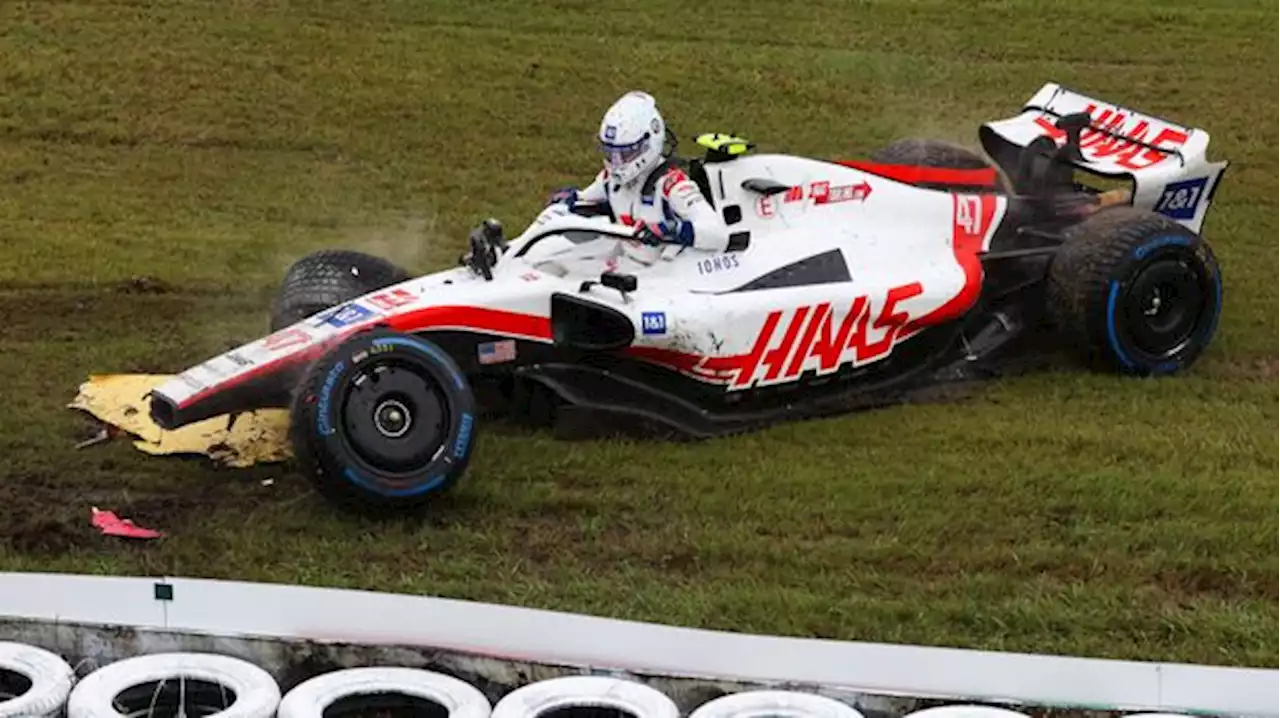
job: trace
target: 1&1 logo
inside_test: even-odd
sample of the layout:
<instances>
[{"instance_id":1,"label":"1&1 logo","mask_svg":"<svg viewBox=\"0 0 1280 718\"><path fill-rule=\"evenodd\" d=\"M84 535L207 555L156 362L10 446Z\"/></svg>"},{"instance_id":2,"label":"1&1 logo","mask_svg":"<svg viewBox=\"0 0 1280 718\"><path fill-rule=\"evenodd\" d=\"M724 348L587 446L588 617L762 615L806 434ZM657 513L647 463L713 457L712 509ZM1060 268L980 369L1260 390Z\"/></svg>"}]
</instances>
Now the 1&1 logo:
<instances>
[{"instance_id":1,"label":"1&1 logo","mask_svg":"<svg viewBox=\"0 0 1280 718\"><path fill-rule=\"evenodd\" d=\"M642 332L646 335L660 335L666 333L666 318L664 312L643 312L641 319Z\"/></svg>"}]
</instances>

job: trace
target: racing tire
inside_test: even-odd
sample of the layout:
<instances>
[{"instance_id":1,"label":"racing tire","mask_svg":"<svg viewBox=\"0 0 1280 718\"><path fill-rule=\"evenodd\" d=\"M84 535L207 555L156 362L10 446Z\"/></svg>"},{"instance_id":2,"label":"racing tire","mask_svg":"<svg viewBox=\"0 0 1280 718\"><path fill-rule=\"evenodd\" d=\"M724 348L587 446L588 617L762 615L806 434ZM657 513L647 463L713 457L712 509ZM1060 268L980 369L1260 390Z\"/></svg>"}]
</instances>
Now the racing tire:
<instances>
[{"instance_id":1,"label":"racing tire","mask_svg":"<svg viewBox=\"0 0 1280 718\"><path fill-rule=\"evenodd\" d=\"M1222 305L1222 283L1219 265L1208 243L1195 232L1159 214L1128 206L1105 210L1066 230L1064 243L1050 266L1046 296L1048 316L1089 367L1131 375L1152 376L1172 374L1189 368L1209 345L1216 331Z\"/></svg>"},{"instance_id":2,"label":"racing tire","mask_svg":"<svg viewBox=\"0 0 1280 718\"><path fill-rule=\"evenodd\" d=\"M458 364L438 346L427 339L379 327L359 332L330 350L310 367L294 395L290 418L290 439L296 462L323 496L351 509L376 512L416 509L453 486L466 470L476 442L475 394Z\"/></svg>"},{"instance_id":3,"label":"racing tire","mask_svg":"<svg viewBox=\"0 0 1280 718\"><path fill-rule=\"evenodd\" d=\"M991 169L996 172L997 184L995 188L985 188L968 185L937 185L938 189L952 189L978 193L995 191L1008 192L1008 183L998 167L978 153L958 145L938 140L921 138L906 138L894 142L873 152L869 159L875 163L906 165L943 169L970 170Z\"/></svg>"},{"instance_id":4,"label":"racing tire","mask_svg":"<svg viewBox=\"0 0 1280 718\"><path fill-rule=\"evenodd\" d=\"M493 707L492 718L538 718L574 707L592 709L595 714L618 712L640 718L679 718L680 710L671 698L654 688L636 681L604 676L565 676L531 683L509 692Z\"/></svg>"},{"instance_id":5,"label":"racing tire","mask_svg":"<svg viewBox=\"0 0 1280 718\"><path fill-rule=\"evenodd\" d=\"M61 715L74 683L74 669L56 653L38 647L16 642L0 642L0 718L25 718Z\"/></svg>"},{"instance_id":6,"label":"racing tire","mask_svg":"<svg viewBox=\"0 0 1280 718\"><path fill-rule=\"evenodd\" d=\"M118 718L122 715L200 715L221 718L269 718L275 715L281 696L279 686L271 675L256 665L232 656L200 653L160 653L130 657L114 662L87 675L72 690L67 707L67 718Z\"/></svg>"},{"instance_id":7,"label":"racing tire","mask_svg":"<svg viewBox=\"0 0 1280 718\"><path fill-rule=\"evenodd\" d=\"M320 250L307 255L293 263L286 272L271 308L270 330L274 332L331 307L337 306L369 293L411 279L410 273L385 259L352 250Z\"/></svg>"},{"instance_id":8,"label":"racing tire","mask_svg":"<svg viewBox=\"0 0 1280 718\"><path fill-rule=\"evenodd\" d=\"M864 714L853 707L829 697L795 691L777 690L748 690L722 696L701 705L689 714L689 718L748 718L765 715L795 718L864 718Z\"/></svg>"},{"instance_id":9,"label":"racing tire","mask_svg":"<svg viewBox=\"0 0 1280 718\"><path fill-rule=\"evenodd\" d=\"M395 667L361 667L333 671L317 676L297 685L285 695L279 706L277 718L318 718L341 715L365 715L374 711L412 711L414 715L433 715L439 712L430 710L437 706L444 709L447 718L490 718L491 706L485 695L471 684L450 676L422 669Z\"/></svg>"},{"instance_id":10,"label":"racing tire","mask_svg":"<svg viewBox=\"0 0 1280 718\"><path fill-rule=\"evenodd\" d=\"M924 709L906 714L905 718L1029 718L1028 714L1000 707L972 704L953 704Z\"/></svg>"}]
</instances>

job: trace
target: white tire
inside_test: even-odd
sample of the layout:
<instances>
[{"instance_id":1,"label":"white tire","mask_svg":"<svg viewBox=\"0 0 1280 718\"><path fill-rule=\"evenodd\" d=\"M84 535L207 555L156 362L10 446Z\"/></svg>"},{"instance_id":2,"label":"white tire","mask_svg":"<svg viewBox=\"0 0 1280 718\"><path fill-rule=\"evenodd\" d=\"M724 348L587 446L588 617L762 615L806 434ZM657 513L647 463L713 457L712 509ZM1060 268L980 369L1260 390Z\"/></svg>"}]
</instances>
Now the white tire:
<instances>
[{"instance_id":1,"label":"white tire","mask_svg":"<svg viewBox=\"0 0 1280 718\"><path fill-rule=\"evenodd\" d=\"M608 708L627 712L639 718L679 718L680 712L675 703L663 693L638 682L600 676L570 676L536 682L517 689L504 696L493 709L492 718L537 718L551 711L569 707Z\"/></svg>"},{"instance_id":2,"label":"white tire","mask_svg":"<svg viewBox=\"0 0 1280 718\"><path fill-rule=\"evenodd\" d=\"M74 669L57 654L41 648L16 642L0 642L0 671L18 674L30 682L30 687L20 694L7 700L0 694L0 718L28 718L60 715L74 684Z\"/></svg>"},{"instance_id":3,"label":"white tire","mask_svg":"<svg viewBox=\"0 0 1280 718\"><path fill-rule=\"evenodd\" d=\"M288 692L279 704L278 718L322 718L326 709L342 699L353 696L393 693L431 701L447 709L449 718L490 718L491 704L482 692L470 684L447 675L420 669L392 667L363 667L338 670L319 675L299 684Z\"/></svg>"},{"instance_id":4,"label":"white tire","mask_svg":"<svg viewBox=\"0 0 1280 718\"><path fill-rule=\"evenodd\" d=\"M153 683L163 683L166 689L185 690L183 679L194 680L217 685L234 693L234 701L223 710L206 715L218 718L270 718L274 716L280 700L279 686L270 674L249 662L231 656L197 653L163 653L127 658L107 665L91 673L80 681L71 692L68 708L68 718L119 718L122 714L116 709L116 699L126 690ZM143 705L129 707L145 710L158 691L148 691L141 699Z\"/></svg>"},{"instance_id":5,"label":"white tire","mask_svg":"<svg viewBox=\"0 0 1280 718\"><path fill-rule=\"evenodd\" d=\"M902 718L1029 718L1026 714L1011 710L988 706L959 704L936 707L922 710L907 714Z\"/></svg>"},{"instance_id":6,"label":"white tire","mask_svg":"<svg viewBox=\"0 0 1280 718\"><path fill-rule=\"evenodd\" d=\"M864 718L862 713L854 708L834 699L814 694L776 690L751 690L723 696L703 704L691 713L690 718Z\"/></svg>"}]
</instances>

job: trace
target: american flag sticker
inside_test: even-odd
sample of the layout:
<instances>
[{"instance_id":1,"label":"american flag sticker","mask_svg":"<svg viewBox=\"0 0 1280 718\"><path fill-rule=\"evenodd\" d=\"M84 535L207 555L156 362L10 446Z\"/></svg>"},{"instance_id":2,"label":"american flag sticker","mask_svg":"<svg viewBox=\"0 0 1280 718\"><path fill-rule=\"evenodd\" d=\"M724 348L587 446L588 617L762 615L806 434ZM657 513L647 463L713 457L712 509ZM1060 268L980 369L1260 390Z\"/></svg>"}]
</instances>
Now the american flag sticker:
<instances>
[{"instance_id":1,"label":"american flag sticker","mask_svg":"<svg viewBox=\"0 0 1280 718\"><path fill-rule=\"evenodd\" d=\"M478 358L480 364L485 365L514 361L516 357L516 340L511 339L478 344Z\"/></svg>"}]
</instances>

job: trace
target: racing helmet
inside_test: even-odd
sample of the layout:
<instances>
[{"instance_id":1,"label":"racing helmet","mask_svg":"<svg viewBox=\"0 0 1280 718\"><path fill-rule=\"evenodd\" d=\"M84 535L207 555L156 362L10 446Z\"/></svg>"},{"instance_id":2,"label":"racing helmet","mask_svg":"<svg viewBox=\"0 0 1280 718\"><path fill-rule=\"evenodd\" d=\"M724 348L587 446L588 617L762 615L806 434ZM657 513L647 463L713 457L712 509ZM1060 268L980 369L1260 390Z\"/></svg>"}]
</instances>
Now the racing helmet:
<instances>
[{"instance_id":1,"label":"racing helmet","mask_svg":"<svg viewBox=\"0 0 1280 718\"><path fill-rule=\"evenodd\" d=\"M611 179L619 185L631 183L662 162L666 135L665 123L657 108L655 99L647 93L640 91L631 91L619 98L606 112L601 123L598 138L600 149L604 156L604 165Z\"/></svg>"}]
</instances>

